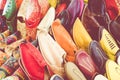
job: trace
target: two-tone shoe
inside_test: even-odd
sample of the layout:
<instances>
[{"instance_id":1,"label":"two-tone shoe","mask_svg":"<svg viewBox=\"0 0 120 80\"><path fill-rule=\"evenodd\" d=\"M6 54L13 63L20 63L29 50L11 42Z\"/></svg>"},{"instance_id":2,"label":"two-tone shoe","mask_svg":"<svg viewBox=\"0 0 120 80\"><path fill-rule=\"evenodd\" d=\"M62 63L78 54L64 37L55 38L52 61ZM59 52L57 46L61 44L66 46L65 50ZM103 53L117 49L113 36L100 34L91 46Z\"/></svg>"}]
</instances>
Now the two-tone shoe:
<instances>
[{"instance_id":1,"label":"two-tone shoe","mask_svg":"<svg viewBox=\"0 0 120 80\"><path fill-rule=\"evenodd\" d=\"M100 27L102 28L99 28L99 42L102 48L105 52L108 57L113 60L117 59L116 58L116 55L119 49L119 48L116 42L109 32L104 28Z\"/></svg>"},{"instance_id":2,"label":"two-tone shoe","mask_svg":"<svg viewBox=\"0 0 120 80\"><path fill-rule=\"evenodd\" d=\"M98 72L99 74L99 71L97 67L93 61L90 55L86 52L82 50L81 50L77 52L76 55L76 63L81 71L83 72L87 79L92 79L92 77L94 77Z\"/></svg>"},{"instance_id":3,"label":"two-tone shoe","mask_svg":"<svg viewBox=\"0 0 120 80\"><path fill-rule=\"evenodd\" d=\"M30 0L28 5L27 8L27 12L25 17L26 31L27 40L30 41L32 41L36 39L37 27L42 17L41 16L41 8L39 4L38 0Z\"/></svg>"}]
</instances>

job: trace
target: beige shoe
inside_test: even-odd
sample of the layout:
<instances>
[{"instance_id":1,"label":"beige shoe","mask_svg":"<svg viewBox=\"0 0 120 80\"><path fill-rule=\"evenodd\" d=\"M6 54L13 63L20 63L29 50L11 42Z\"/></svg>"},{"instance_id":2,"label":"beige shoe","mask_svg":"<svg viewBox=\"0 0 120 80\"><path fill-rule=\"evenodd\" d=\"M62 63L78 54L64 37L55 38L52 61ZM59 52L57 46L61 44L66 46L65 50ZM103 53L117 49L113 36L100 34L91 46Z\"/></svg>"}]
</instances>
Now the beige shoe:
<instances>
[{"instance_id":1,"label":"beige shoe","mask_svg":"<svg viewBox=\"0 0 120 80\"><path fill-rule=\"evenodd\" d=\"M119 80L120 78L120 66L117 64L115 64L117 63L111 60L108 60L106 63L106 71L108 79L109 80Z\"/></svg>"},{"instance_id":2,"label":"beige shoe","mask_svg":"<svg viewBox=\"0 0 120 80\"><path fill-rule=\"evenodd\" d=\"M65 67L65 71L66 75L69 80L87 80L84 76L83 74L74 63L70 62L67 62L64 67Z\"/></svg>"},{"instance_id":3,"label":"beige shoe","mask_svg":"<svg viewBox=\"0 0 120 80\"><path fill-rule=\"evenodd\" d=\"M50 7L46 14L41 21L37 28L37 29L43 29L47 31L48 32L51 25L55 18L55 8L51 7ZM40 30L38 30L38 31L39 31ZM37 35L38 35L38 34L37 33Z\"/></svg>"},{"instance_id":4,"label":"beige shoe","mask_svg":"<svg viewBox=\"0 0 120 80\"><path fill-rule=\"evenodd\" d=\"M59 44L54 40L53 39L47 32L41 29L40 29L37 38L38 36L38 41L39 45L42 55L44 58L47 64L52 72L63 76L64 74L64 69L63 65L64 61L64 57L66 54L66 52L59 46L61 45L57 45Z\"/></svg>"}]
</instances>

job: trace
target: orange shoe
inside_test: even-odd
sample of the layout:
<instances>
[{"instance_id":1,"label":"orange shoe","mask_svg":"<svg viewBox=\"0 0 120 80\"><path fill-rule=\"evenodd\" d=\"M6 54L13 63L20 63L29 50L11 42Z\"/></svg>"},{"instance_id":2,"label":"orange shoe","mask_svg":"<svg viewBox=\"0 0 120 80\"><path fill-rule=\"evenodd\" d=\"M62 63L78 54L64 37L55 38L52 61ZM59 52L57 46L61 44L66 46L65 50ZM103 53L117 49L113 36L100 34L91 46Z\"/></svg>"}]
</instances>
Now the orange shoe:
<instances>
[{"instance_id":1,"label":"orange shoe","mask_svg":"<svg viewBox=\"0 0 120 80\"><path fill-rule=\"evenodd\" d=\"M53 22L52 27L52 32L55 39L59 44L66 52L67 53L66 60L69 61L73 61L74 63L75 59L75 53L77 49L77 48L71 37L65 28L64 28L59 19L57 19Z\"/></svg>"}]
</instances>

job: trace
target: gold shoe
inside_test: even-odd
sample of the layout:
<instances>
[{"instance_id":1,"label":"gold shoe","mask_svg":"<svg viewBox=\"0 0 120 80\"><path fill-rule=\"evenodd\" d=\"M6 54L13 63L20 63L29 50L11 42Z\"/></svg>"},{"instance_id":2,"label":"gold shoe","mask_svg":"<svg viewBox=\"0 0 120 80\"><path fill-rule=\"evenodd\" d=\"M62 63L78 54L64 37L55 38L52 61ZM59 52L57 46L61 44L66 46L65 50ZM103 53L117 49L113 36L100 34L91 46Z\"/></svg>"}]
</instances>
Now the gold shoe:
<instances>
[{"instance_id":1,"label":"gold shoe","mask_svg":"<svg viewBox=\"0 0 120 80\"><path fill-rule=\"evenodd\" d=\"M92 40L90 36L84 27L79 18L77 18L73 26L73 37L75 42L78 47L83 49L88 50L88 47L90 43Z\"/></svg>"}]
</instances>

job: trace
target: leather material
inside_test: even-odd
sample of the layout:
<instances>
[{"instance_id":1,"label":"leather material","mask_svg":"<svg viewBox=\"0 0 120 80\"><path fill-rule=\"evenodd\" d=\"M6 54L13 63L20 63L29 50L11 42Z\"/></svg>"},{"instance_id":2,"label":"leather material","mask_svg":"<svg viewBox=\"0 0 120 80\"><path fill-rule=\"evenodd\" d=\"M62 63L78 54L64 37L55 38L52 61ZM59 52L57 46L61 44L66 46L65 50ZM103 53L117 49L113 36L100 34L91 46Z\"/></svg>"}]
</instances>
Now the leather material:
<instances>
[{"instance_id":1,"label":"leather material","mask_svg":"<svg viewBox=\"0 0 120 80\"><path fill-rule=\"evenodd\" d=\"M47 12L50 6L48 0L38 0L39 4L41 8L41 17L43 18Z\"/></svg>"},{"instance_id":2,"label":"leather material","mask_svg":"<svg viewBox=\"0 0 120 80\"><path fill-rule=\"evenodd\" d=\"M99 74L95 76L94 80L108 80L106 77L100 74Z\"/></svg>"},{"instance_id":3,"label":"leather material","mask_svg":"<svg viewBox=\"0 0 120 80\"><path fill-rule=\"evenodd\" d=\"M67 4L65 3L61 3L63 4L59 4L56 9L56 16L57 18L59 14L60 15L61 12L67 8Z\"/></svg>"},{"instance_id":4,"label":"leather material","mask_svg":"<svg viewBox=\"0 0 120 80\"><path fill-rule=\"evenodd\" d=\"M119 39L120 35L119 31L120 29L120 17L119 15L116 19L116 20L111 21L111 23L109 25L108 29L109 31L112 35L119 45L120 45L120 37Z\"/></svg>"},{"instance_id":5,"label":"leather material","mask_svg":"<svg viewBox=\"0 0 120 80\"><path fill-rule=\"evenodd\" d=\"M93 40L90 44L89 47L89 51L91 56L95 63L98 67L99 68L101 73L104 74L105 72L105 64L108 59L107 55L106 54L103 50L100 45L97 41Z\"/></svg>"},{"instance_id":6,"label":"leather material","mask_svg":"<svg viewBox=\"0 0 120 80\"><path fill-rule=\"evenodd\" d=\"M11 33L15 32L17 30L16 25L16 20L17 12L22 2L22 0L17 1L13 0L7 0L6 4L4 8L3 13L2 15L6 18L6 22L9 30L10 30Z\"/></svg>"},{"instance_id":7,"label":"leather material","mask_svg":"<svg viewBox=\"0 0 120 80\"><path fill-rule=\"evenodd\" d=\"M80 17L83 9L84 4L83 0L71 0L70 4L69 5L66 10L65 10L57 17L61 20L62 26L63 24L65 28L70 32L72 29L74 22L78 16L79 17ZM63 16L66 15L67 15L67 17ZM65 22L63 21L67 21L67 23Z\"/></svg>"},{"instance_id":8,"label":"leather material","mask_svg":"<svg viewBox=\"0 0 120 80\"><path fill-rule=\"evenodd\" d=\"M42 55L44 58L46 62L49 67L48 68L50 75L52 75L54 73L58 74L62 76L64 76L64 67L63 66L64 60L66 53L54 39L53 41L53 38L45 31L41 29L42 30L37 31L39 32L37 37L38 39L39 46L41 51Z\"/></svg>"},{"instance_id":9,"label":"leather material","mask_svg":"<svg viewBox=\"0 0 120 80\"><path fill-rule=\"evenodd\" d=\"M48 0L48 1L50 5L51 6L55 8L56 8L57 4L61 1L59 0Z\"/></svg>"},{"instance_id":10,"label":"leather material","mask_svg":"<svg viewBox=\"0 0 120 80\"><path fill-rule=\"evenodd\" d=\"M108 79L109 80L119 80L120 78L120 66L113 61L112 60L108 60L106 63L106 71Z\"/></svg>"},{"instance_id":11,"label":"leather material","mask_svg":"<svg viewBox=\"0 0 120 80\"><path fill-rule=\"evenodd\" d=\"M83 25L79 18L77 18L73 26L73 38L75 42L78 47L83 49L88 50L88 47L90 43L92 40L90 36Z\"/></svg>"},{"instance_id":12,"label":"leather material","mask_svg":"<svg viewBox=\"0 0 120 80\"><path fill-rule=\"evenodd\" d=\"M115 0L109 1L110 0L105 0L106 7L107 13L108 13L111 20L113 20L119 15L119 11L116 3Z\"/></svg>"},{"instance_id":13,"label":"leather material","mask_svg":"<svg viewBox=\"0 0 120 80\"><path fill-rule=\"evenodd\" d=\"M32 41L35 40L36 36L36 32L37 30L36 29L41 19L41 8L39 4L38 0L30 0L29 3L28 8L27 6L27 11L25 19L26 28L27 38L28 41Z\"/></svg>"},{"instance_id":14,"label":"leather material","mask_svg":"<svg viewBox=\"0 0 120 80\"><path fill-rule=\"evenodd\" d=\"M34 47L31 43L28 42L20 44L20 48L21 60L21 65L20 66L26 74L29 79L32 80L36 80L41 79L39 80L44 80L44 73L46 64L41 54L37 49L37 48ZM30 62L32 64L27 64ZM34 66L34 68L32 67L30 66Z\"/></svg>"},{"instance_id":15,"label":"leather material","mask_svg":"<svg viewBox=\"0 0 120 80\"><path fill-rule=\"evenodd\" d=\"M60 75L56 74L54 75L49 79L52 80L64 80Z\"/></svg>"},{"instance_id":16,"label":"leather material","mask_svg":"<svg viewBox=\"0 0 120 80\"><path fill-rule=\"evenodd\" d=\"M42 55L44 58L46 62L49 67L48 68L50 75L52 75L54 73L58 74L62 76L64 76L64 68L63 65L65 56L66 58L66 53L54 39L53 41L53 38L45 31L41 29L39 30L38 31L38 37L37 35L39 45Z\"/></svg>"},{"instance_id":17,"label":"leather material","mask_svg":"<svg viewBox=\"0 0 120 80\"><path fill-rule=\"evenodd\" d=\"M9 20L10 20L15 16L16 6L15 0L7 0L4 10L2 15L4 15L8 21ZM8 8L8 6L9 6L9 7Z\"/></svg>"},{"instance_id":18,"label":"leather material","mask_svg":"<svg viewBox=\"0 0 120 80\"><path fill-rule=\"evenodd\" d=\"M110 34L106 29L101 27L99 30L99 41L102 48L105 52L108 57L113 60L115 60L116 56L115 56L117 52L119 49L119 48L116 43L112 36Z\"/></svg>"},{"instance_id":19,"label":"leather material","mask_svg":"<svg viewBox=\"0 0 120 80\"><path fill-rule=\"evenodd\" d=\"M64 28L59 19L56 19L53 23L51 27L52 28L52 32L55 39L58 43L66 52L67 53L66 58L67 61L73 61L74 63L75 59L75 53L77 50L77 48L70 35L65 28Z\"/></svg>"},{"instance_id":20,"label":"leather material","mask_svg":"<svg viewBox=\"0 0 120 80\"><path fill-rule=\"evenodd\" d=\"M2 15L5 5L7 0L0 0L0 15Z\"/></svg>"},{"instance_id":21,"label":"leather material","mask_svg":"<svg viewBox=\"0 0 120 80\"><path fill-rule=\"evenodd\" d=\"M98 68L97 67L90 56L91 55L89 55L84 51L80 50L82 51L79 51L75 54L77 54L76 57L76 63L81 71L82 71L87 78L90 79L95 75L98 73Z\"/></svg>"},{"instance_id":22,"label":"leather material","mask_svg":"<svg viewBox=\"0 0 120 80\"><path fill-rule=\"evenodd\" d=\"M87 80L83 74L75 64L71 62L67 62L64 66L65 66L65 71L66 75L69 80Z\"/></svg>"},{"instance_id":23,"label":"leather material","mask_svg":"<svg viewBox=\"0 0 120 80\"><path fill-rule=\"evenodd\" d=\"M50 26L51 26L53 21L54 21L55 17L55 9L56 8L50 7L46 14L40 22L40 23L37 28L38 29L43 29L47 31L48 33Z\"/></svg>"},{"instance_id":24,"label":"leather material","mask_svg":"<svg viewBox=\"0 0 120 80\"><path fill-rule=\"evenodd\" d=\"M108 27L108 25L110 21L110 19L106 11L105 3L104 0L89 0L88 3L88 5L85 5L82 16L81 20L86 29L90 35L91 35L92 39L98 40L98 35L99 27L103 26L103 27L107 29ZM94 35L95 34L97 35Z\"/></svg>"}]
</instances>

